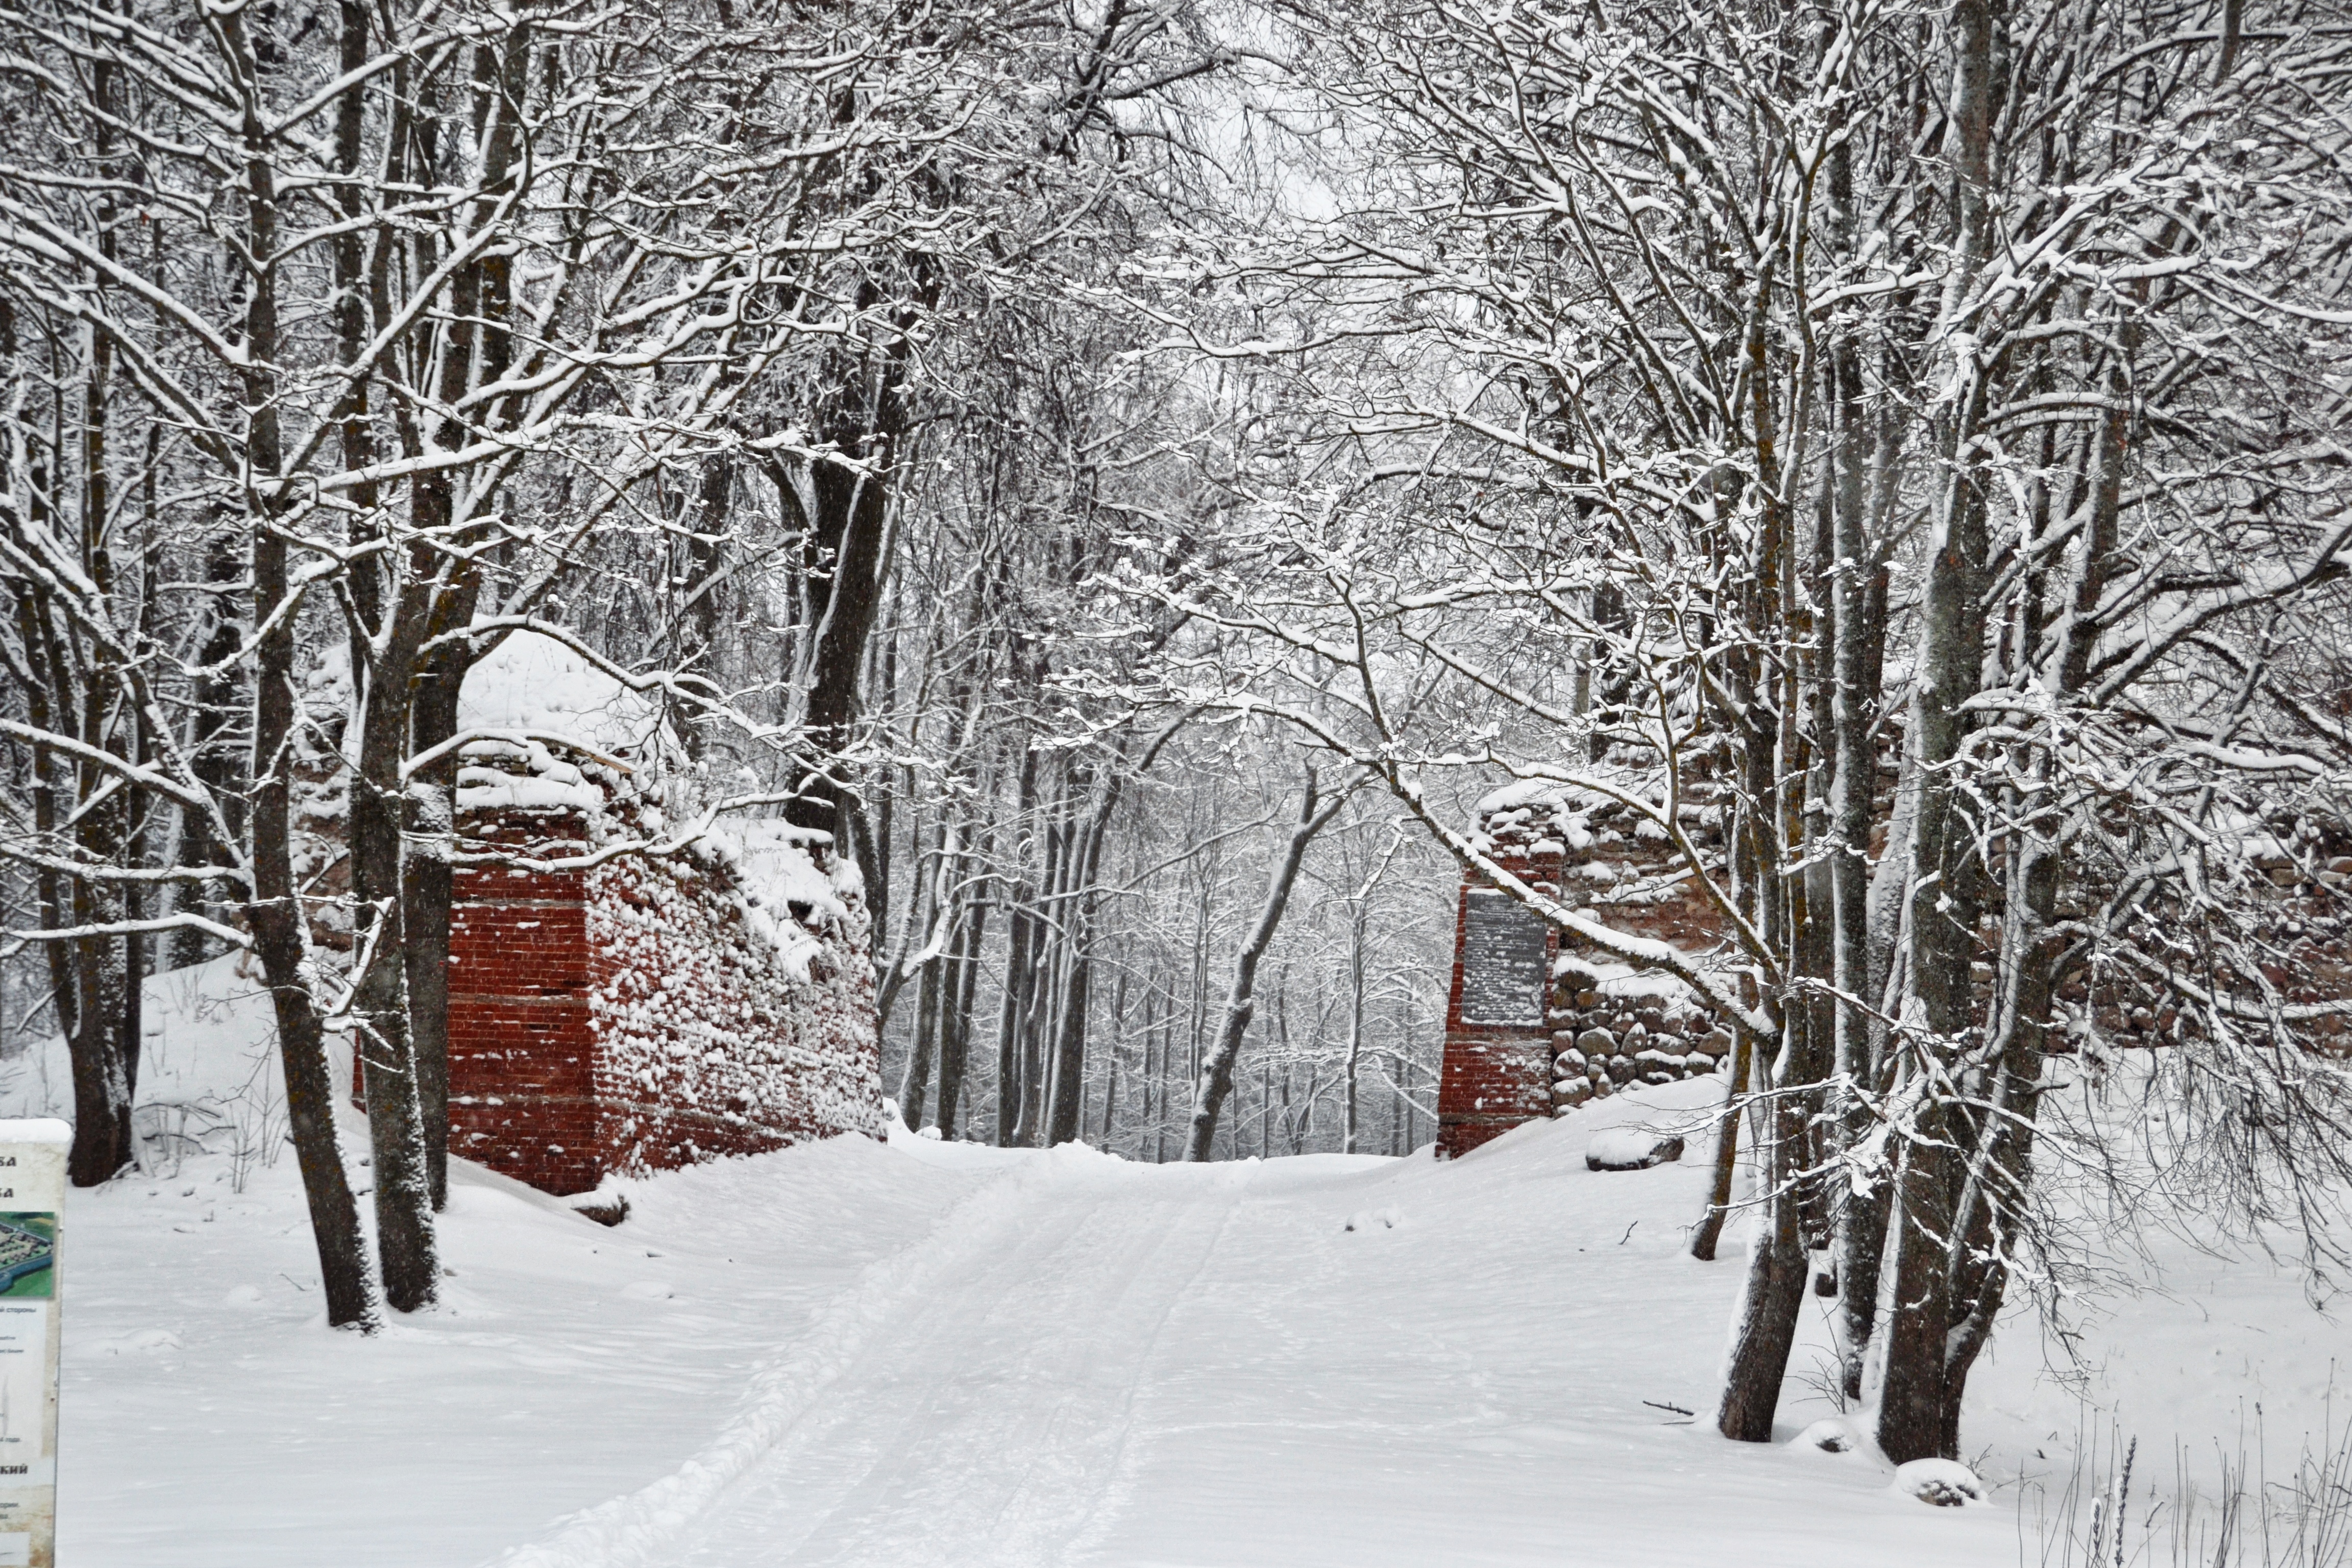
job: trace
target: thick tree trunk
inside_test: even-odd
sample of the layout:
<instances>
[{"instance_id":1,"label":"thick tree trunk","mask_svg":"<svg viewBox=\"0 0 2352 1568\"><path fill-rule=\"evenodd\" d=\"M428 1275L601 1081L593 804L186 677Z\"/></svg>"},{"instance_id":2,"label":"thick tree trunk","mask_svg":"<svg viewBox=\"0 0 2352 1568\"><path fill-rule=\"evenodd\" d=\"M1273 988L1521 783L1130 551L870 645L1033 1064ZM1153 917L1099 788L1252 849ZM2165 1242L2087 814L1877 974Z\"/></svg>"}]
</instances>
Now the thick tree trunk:
<instances>
[{"instance_id":1,"label":"thick tree trunk","mask_svg":"<svg viewBox=\"0 0 2352 1568\"><path fill-rule=\"evenodd\" d=\"M135 1142L131 1114L136 1040L124 1041L126 984L123 942L115 937L99 936L78 939L72 973L78 992L68 1045L75 1102L74 1136L67 1165L71 1184L87 1187L103 1184L135 1162ZM77 925L115 920L115 901L105 889L77 881L73 906Z\"/></svg>"},{"instance_id":2,"label":"thick tree trunk","mask_svg":"<svg viewBox=\"0 0 2352 1568\"><path fill-rule=\"evenodd\" d=\"M1830 1134L1840 1153L1857 1146L1869 1131L1860 1089L1881 1087L1880 1031L1866 1008L1878 1003L1870 924L1870 843L1879 767L1870 731L1875 708L1884 616L1867 524L1870 416L1858 346L1843 341L1830 358L1828 406L1832 416L1833 479L1828 496L1833 535L1828 629L1832 773L1828 838L1833 982L1844 999L1834 1008L1832 1060L1843 1100ZM1832 1254L1839 1291L1834 1321L1845 1394L1858 1400L1874 1316L1891 1183L1844 1173L1832 1184ZM1854 226L1851 148L1842 144L1831 159L1832 198L1843 231L1850 237Z\"/></svg>"},{"instance_id":3,"label":"thick tree trunk","mask_svg":"<svg viewBox=\"0 0 2352 1568\"><path fill-rule=\"evenodd\" d=\"M1890 1320L1875 1326L1885 1341L1875 1439L1895 1462L1941 1454L1953 1412L1946 1363L1951 1304L1948 1288L1958 1159L1946 1142L1963 1130L1948 1101L1958 1046L1974 1026L1971 973L1978 945L1978 866L1957 787L1944 773L1963 743L1969 721L1966 705L1982 685L1987 505L1976 441L1987 389L1971 355L1975 326L1962 330L1973 285L1991 246L1993 218L1990 151L1999 83L2002 0L1961 0L1955 9L1956 55L1946 152L1958 217L1956 245L1940 317L1952 392L1937 436L1949 468L1938 499L1921 615L1922 672L1911 715L1912 763L1919 782L1908 868L1908 993L1918 1000L1926 1037L1910 1042L1914 1120L1902 1157L1888 1240L1895 1277Z\"/></svg>"},{"instance_id":4,"label":"thick tree trunk","mask_svg":"<svg viewBox=\"0 0 2352 1568\"><path fill-rule=\"evenodd\" d=\"M1906 1144L1899 1169L1890 1237L1895 1306L1879 1331L1885 1340L1877 1401L1876 1442L1894 1462L1944 1456L1947 1425L1958 1413L1947 1411L1946 1352L1950 1324L1946 1273L1949 1257L1947 1246L1953 1220L1951 1161L1947 1150L1928 1141L1945 1137L1949 1118L1940 1103L1931 1099L1919 1114L1914 1137Z\"/></svg>"},{"instance_id":5,"label":"thick tree trunk","mask_svg":"<svg viewBox=\"0 0 2352 1568\"><path fill-rule=\"evenodd\" d=\"M245 327L251 357L243 394L248 414L247 458L254 486L248 520L256 624L268 627L258 639L254 690L251 892L247 916L273 998L288 1101L289 1124L303 1181L320 1265L329 1324L373 1331L376 1311L362 1235L334 1122L332 1082L321 1024L303 971L307 936L293 863L291 806L297 643L293 616L278 614L290 594L288 547L269 515L275 502L259 488L275 482L282 459L273 373L278 340L274 277L266 268L252 279ZM262 127L247 122L249 255L268 258L276 250L276 196ZM224 17L221 28L238 56L250 64L241 16Z\"/></svg>"},{"instance_id":6,"label":"thick tree trunk","mask_svg":"<svg viewBox=\"0 0 2352 1568\"><path fill-rule=\"evenodd\" d=\"M79 992L68 1047L77 1108L68 1175L74 1185L91 1186L108 1180L137 1158L131 1114L139 1040L130 1014L125 938L100 933L78 939L74 974ZM80 566L100 595L116 592L110 536L107 402L111 341L94 333L85 371L81 426ZM81 862L100 867L120 865L127 838L129 794L109 771L87 762L78 766L73 838ZM92 648L70 660L79 676L79 727L83 743L120 758L128 755L119 717L121 672ZM74 925L84 928L119 923L123 914L123 899L114 884L77 878L70 886ZM93 89L101 111L118 112L116 67L101 61L93 67ZM111 257L114 247L111 198L101 196L100 248ZM96 121L101 162L111 148L111 126L102 118ZM86 639L74 631L72 646L79 648Z\"/></svg>"},{"instance_id":7,"label":"thick tree trunk","mask_svg":"<svg viewBox=\"0 0 2352 1568\"><path fill-rule=\"evenodd\" d=\"M130 1004L129 939L110 934L77 938L71 973L77 994L68 1044L76 1107L74 1138L68 1156L68 1177L74 1186L97 1186L136 1162L132 1112L139 1044L137 1019ZM98 805L82 806L74 837L83 859L96 865L116 865L121 857L125 792L117 788ZM76 879L70 885L72 921L79 927L117 923L124 913L121 896L110 884ZM88 802L108 781L92 766L81 770L80 797ZM119 752L119 743L86 730L89 742ZM93 700L90 719L102 727L105 710Z\"/></svg>"},{"instance_id":8,"label":"thick tree trunk","mask_svg":"<svg viewBox=\"0 0 2352 1568\"><path fill-rule=\"evenodd\" d=\"M404 812L399 768L405 752L405 703L390 718L364 712L361 765L353 781L350 826L357 942L368 958L356 989L354 1036L370 1130L378 1247L386 1299L399 1311L417 1310L436 1300L439 1272L416 1064L409 1027L405 973L401 835ZM367 708L377 706L372 689Z\"/></svg>"},{"instance_id":9,"label":"thick tree trunk","mask_svg":"<svg viewBox=\"0 0 2352 1568\"><path fill-rule=\"evenodd\" d=\"M291 829L291 734L295 712L294 637L289 621L271 629L260 640L255 684L255 783L251 811L253 899L247 915L272 999L287 1096L289 1127L302 1177L323 1283L329 1324L373 1332L378 1323L374 1292L356 1202L350 1184L333 1113L335 1091L320 1019L303 972L306 941L293 865ZM263 528L255 529L254 568L257 615L264 620L287 594L287 546Z\"/></svg>"},{"instance_id":10,"label":"thick tree trunk","mask_svg":"<svg viewBox=\"0 0 2352 1568\"><path fill-rule=\"evenodd\" d=\"M1865 1007L1875 1003L1869 917L1869 844L1877 778L1877 759L1870 736L1876 689L1872 649L1883 634L1868 573L1864 469L1868 458L1862 374L1855 350L1846 345L1833 358L1836 483L1832 498L1837 563L1829 626L1832 643L1833 775L1829 834L1833 981L1845 1000L1836 1007L1833 1021L1833 1066L1844 1097L1833 1131L1840 1151L1853 1147L1867 1132L1867 1116L1856 1089L1878 1085L1881 1066L1874 1048L1881 1037ZM1858 1193L1852 1178L1835 1184L1832 1219L1839 1297L1835 1318L1844 1389L1849 1399L1859 1397L1863 1364L1874 1326L1880 1260L1890 1186L1880 1179ZM1843 174L1847 156L1842 149L1836 168Z\"/></svg>"},{"instance_id":11,"label":"thick tree trunk","mask_svg":"<svg viewBox=\"0 0 2352 1568\"><path fill-rule=\"evenodd\" d=\"M843 814L850 800L839 763L854 742L861 671L881 595L891 487L888 478L903 421L894 368L885 367L875 401L844 395L819 421L820 435L859 468L841 462L818 462L809 475L815 515L810 519L811 541L825 588L817 613L814 651L809 667L805 712L811 743L823 763L802 776L785 816L796 826L844 835ZM866 374L861 365L852 373L862 384Z\"/></svg>"},{"instance_id":12,"label":"thick tree trunk","mask_svg":"<svg viewBox=\"0 0 2352 1568\"><path fill-rule=\"evenodd\" d=\"M457 759L453 753L411 779L403 802L408 826L402 867L403 952L408 1018L431 1206L436 1213L446 1206L449 1144L448 966L453 895L454 802ZM429 663L417 686L411 719L411 754L420 754L455 737L463 665L446 654Z\"/></svg>"}]
</instances>

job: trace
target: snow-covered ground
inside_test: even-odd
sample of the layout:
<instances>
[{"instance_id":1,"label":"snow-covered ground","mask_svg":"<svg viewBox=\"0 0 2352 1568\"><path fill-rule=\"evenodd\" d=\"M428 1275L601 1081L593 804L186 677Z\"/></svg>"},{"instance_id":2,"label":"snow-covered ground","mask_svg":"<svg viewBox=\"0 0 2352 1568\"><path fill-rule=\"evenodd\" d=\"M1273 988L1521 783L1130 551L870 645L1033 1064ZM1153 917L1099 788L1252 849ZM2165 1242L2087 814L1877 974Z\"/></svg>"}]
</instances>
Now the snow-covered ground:
<instances>
[{"instance_id":1,"label":"snow-covered ground","mask_svg":"<svg viewBox=\"0 0 2352 1568\"><path fill-rule=\"evenodd\" d=\"M1603 1102L1571 1121L1524 1129L1455 1163L1329 1156L1192 1168L1135 1166L1075 1147L1044 1153L854 1138L628 1183L632 1216L611 1230L499 1178L462 1171L446 1220L447 1304L366 1341L323 1329L291 1157L243 1166L226 1152L74 1195L67 1215L60 1559L81 1568L829 1563L1380 1564L1491 1563L2009 1564L2042 1559L2030 1522L2035 1478L2065 1481L2077 1432L2109 1423L2048 1376L2031 1323L2016 1325L1974 1384L1966 1435L1995 1491L1988 1506L1934 1510L1896 1493L1870 1458L1722 1442L1705 1421L1741 1259L1698 1265L1681 1250L1704 1188L1702 1139L1684 1164L1605 1174L1585 1169L1585 1143L1607 1124L1684 1115L1713 1085L1698 1080ZM2287 1458L2319 1421L2341 1331L2266 1261L2216 1262L2182 1247L2168 1265L2168 1292L2118 1300L2087 1342L2096 1391L2151 1456L2234 1444L2258 1400L2272 1448ZM1781 1415L1784 1440L1832 1410L1803 1380L1813 1352L1801 1348Z\"/></svg>"}]
</instances>

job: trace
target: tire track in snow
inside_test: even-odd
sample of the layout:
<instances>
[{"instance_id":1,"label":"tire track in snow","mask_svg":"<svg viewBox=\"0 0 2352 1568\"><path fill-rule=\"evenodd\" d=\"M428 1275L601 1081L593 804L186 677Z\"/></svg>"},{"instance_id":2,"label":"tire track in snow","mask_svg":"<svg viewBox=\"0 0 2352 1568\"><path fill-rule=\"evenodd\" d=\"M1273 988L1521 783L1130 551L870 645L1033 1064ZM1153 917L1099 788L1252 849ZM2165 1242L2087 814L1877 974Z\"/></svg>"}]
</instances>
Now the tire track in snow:
<instances>
[{"instance_id":1,"label":"tire track in snow","mask_svg":"<svg viewBox=\"0 0 2352 1568\"><path fill-rule=\"evenodd\" d=\"M1024 1163L962 1200L925 1237L862 1270L839 1298L824 1309L782 1356L753 1372L743 1404L717 1436L668 1476L559 1521L551 1535L499 1554L487 1568L645 1568L674 1562L679 1542L728 1489L787 1434L885 1324L1002 1246L1002 1233L1015 1227L1035 1192L1057 1184L1057 1170L1070 1156L1050 1153Z\"/></svg>"}]
</instances>

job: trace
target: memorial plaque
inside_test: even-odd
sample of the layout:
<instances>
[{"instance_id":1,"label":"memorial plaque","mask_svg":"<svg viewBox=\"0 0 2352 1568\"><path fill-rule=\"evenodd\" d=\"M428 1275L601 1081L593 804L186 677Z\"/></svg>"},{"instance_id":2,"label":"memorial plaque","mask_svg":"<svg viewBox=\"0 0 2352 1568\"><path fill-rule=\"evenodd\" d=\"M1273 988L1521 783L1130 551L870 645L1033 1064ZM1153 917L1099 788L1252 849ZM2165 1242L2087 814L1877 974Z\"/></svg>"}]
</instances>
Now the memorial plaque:
<instances>
[{"instance_id":1,"label":"memorial plaque","mask_svg":"<svg viewBox=\"0 0 2352 1568\"><path fill-rule=\"evenodd\" d=\"M58 1256L70 1130L62 1121L0 1121L0 1568L54 1568L57 1405L60 1334Z\"/></svg>"},{"instance_id":2,"label":"memorial plaque","mask_svg":"<svg viewBox=\"0 0 2352 1568\"><path fill-rule=\"evenodd\" d=\"M1498 890L1473 889L1467 891L1462 948L1463 971L1460 1019L1465 1026L1540 1029L1544 1023L1548 941L1547 923L1540 915Z\"/></svg>"}]
</instances>

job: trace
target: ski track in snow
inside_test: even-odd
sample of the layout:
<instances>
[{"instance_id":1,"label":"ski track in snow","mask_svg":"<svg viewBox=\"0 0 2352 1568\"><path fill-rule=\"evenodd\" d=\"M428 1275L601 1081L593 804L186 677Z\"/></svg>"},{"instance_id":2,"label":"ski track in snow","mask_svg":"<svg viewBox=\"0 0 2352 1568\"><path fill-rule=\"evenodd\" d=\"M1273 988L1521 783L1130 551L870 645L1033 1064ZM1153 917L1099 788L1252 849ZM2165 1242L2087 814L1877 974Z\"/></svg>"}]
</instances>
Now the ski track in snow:
<instances>
[{"instance_id":1,"label":"ski track in snow","mask_svg":"<svg viewBox=\"0 0 2352 1568\"><path fill-rule=\"evenodd\" d=\"M965 1199L921 1241L867 1268L781 1358L756 1373L744 1404L716 1438L667 1477L566 1520L547 1539L502 1552L492 1568L638 1568L662 1564L958 1563L1040 1565L1062 1561L1128 1473L1132 1408L1168 1320L1201 1275L1258 1167L1252 1163L1180 1172L1129 1166L1077 1148L1024 1161Z\"/></svg>"},{"instance_id":2,"label":"ski track in snow","mask_svg":"<svg viewBox=\"0 0 2352 1568\"><path fill-rule=\"evenodd\" d=\"M743 1406L713 1441L673 1472L643 1488L574 1516L548 1539L501 1553L495 1568L629 1568L673 1561L679 1541L730 1487L764 1458L823 1399L885 1326L968 1270L1023 1215L1025 1191L1051 1182L1050 1162L1041 1162L1000 1177L956 1205L937 1227L917 1244L868 1266L831 1306L821 1311L787 1352L754 1373Z\"/></svg>"},{"instance_id":3,"label":"ski track in snow","mask_svg":"<svg viewBox=\"0 0 2352 1568\"><path fill-rule=\"evenodd\" d=\"M1081 1156L1069 1162L1102 1168L1068 1172L1054 1204L1000 1245L996 1237L953 1291L914 1303L871 1341L820 1402L730 1491L682 1560L686 1564L942 1563L1040 1564L1057 1563L1105 1501L1133 1409L1167 1320L1197 1279L1253 1173L1249 1166L1219 1166L1204 1183L1222 1202L1141 1195L1129 1171Z\"/></svg>"}]
</instances>

